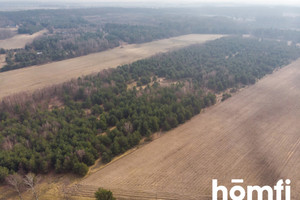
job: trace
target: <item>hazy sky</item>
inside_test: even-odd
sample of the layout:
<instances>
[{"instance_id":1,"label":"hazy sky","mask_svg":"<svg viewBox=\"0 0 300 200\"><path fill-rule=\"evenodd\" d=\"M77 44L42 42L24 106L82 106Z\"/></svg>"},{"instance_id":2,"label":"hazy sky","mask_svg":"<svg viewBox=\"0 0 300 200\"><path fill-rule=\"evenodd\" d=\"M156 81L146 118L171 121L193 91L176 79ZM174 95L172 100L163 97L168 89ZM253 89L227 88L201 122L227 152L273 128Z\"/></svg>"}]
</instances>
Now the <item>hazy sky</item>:
<instances>
[{"instance_id":1,"label":"hazy sky","mask_svg":"<svg viewBox=\"0 0 300 200\"><path fill-rule=\"evenodd\" d=\"M190 0L193 2L207 2L207 3L211 2L215 2L232 3L239 3L256 4L272 4L289 5L300 5L300 0L214 0L216 1L208 0Z\"/></svg>"},{"instance_id":2,"label":"hazy sky","mask_svg":"<svg viewBox=\"0 0 300 200\"><path fill-rule=\"evenodd\" d=\"M161 0L158 2L164 2L162 3L171 2L181 3L190 2L203 2L208 3L213 2L232 3L246 3L267 4L287 4L291 5L296 4L300 4L300 1L298 0ZM99 1L106 2L113 2L111 1L118 2L152 2L156 0L89 0L91 1L95 1L95 2ZM77 1L82 1L80 0L74 0ZM70 1L72 0L67 0Z\"/></svg>"},{"instance_id":3,"label":"hazy sky","mask_svg":"<svg viewBox=\"0 0 300 200\"><path fill-rule=\"evenodd\" d=\"M218 3L216 2L223 3L231 3L244 4L242 3L249 4L257 4L278 5L292 5L299 6L300 4L300 0L59 0L30 0L0 0L0 2L22 1L26 1L45 2L78 2L82 3L87 2L120 2L124 3L127 2L136 3L140 3L155 2L164 4L169 3L175 4L179 4L198 3L196 2L203 3Z\"/></svg>"},{"instance_id":4,"label":"hazy sky","mask_svg":"<svg viewBox=\"0 0 300 200\"><path fill-rule=\"evenodd\" d=\"M300 0L159 0L161 1L157 0L86 0L86 1L101 2L151 2L155 1L163 3L169 3L167 2L176 3L185 3L194 2L211 3L215 2L228 3L235 3L258 4L269 4L291 5L300 5ZM73 0L73 1L84 2L84 1L80 0ZM66 0L68 1L72 1L72 0Z\"/></svg>"}]
</instances>

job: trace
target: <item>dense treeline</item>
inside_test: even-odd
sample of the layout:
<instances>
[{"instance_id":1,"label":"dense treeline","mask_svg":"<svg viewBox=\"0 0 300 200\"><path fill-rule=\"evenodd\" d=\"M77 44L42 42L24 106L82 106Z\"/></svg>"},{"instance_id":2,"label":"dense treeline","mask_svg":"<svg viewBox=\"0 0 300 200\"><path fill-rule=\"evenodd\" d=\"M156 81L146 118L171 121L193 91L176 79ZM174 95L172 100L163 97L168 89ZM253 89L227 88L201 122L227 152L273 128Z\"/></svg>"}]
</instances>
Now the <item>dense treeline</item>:
<instances>
[{"instance_id":1,"label":"dense treeline","mask_svg":"<svg viewBox=\"0 0 300 200\"><path fill-rule=\"evenodd\" d=\"M167 131L184 122L200 112L202 108L212 105L216 102L215 92L253 83L260 78L274 69L286 64L300 55L299 48L279 42L232 37L215 40L203 45L198 45L157 56L119 67L114 70L104 71L94 76L87 76L34 95L31 99L17 103L13 103L8 100L4 100L1 105L0 118L0 179L4 178L8 173L23 172L46 173L53 169L58 173L71 171L76 174L85 175L92 164L101 156L102 162L108 162L114 157L139 144L141 138L150 138L151 134L160 130ZM162 79L168 81L169 85L160 85ZM137 85L132 87L128 85Z\"/></svg>"},{"instance_id":2,"label":"dense treeline","mask_svg":"<svg viewBox=\"0 0 300 200\"><path fill-rule=\"evenodd\" d=\"M254 36L264 38L268 38L282 40L290 41L296 43L300 43L300 31L298 30L288 30L270 29L257 29L252 32L252 33ZM299 19L299 23L300 25L300 21Z\"/></svg>"},{"instance_id":3,"label":"dense treeline","mask_svg":"<svg viewBox=\"0 0 300 200\"><path fill-rule=\"evenodd\" d=\"M189 48L170 53L166 56L163 55L154 58L136 62L131 66L142 65L145 67L140 71L136 72L142 76L146 73L147 69L154 72L158 76L163 76L175 80L185 78L192 78L194 86L204 86L215 91L222 91L228 88L232 88L238 84L253 84L257 78L261 78L266 74L270 73L277 67L285 65L299 56L299 47L294 46L288 46L286 42L277 42L273 40L267 40L247 39L239 37L229 37L210 42L209 45L198 46L198 45L189 47ZM164 68L160 68L161 64Z\"/></svg>"},{"instance_id":4,"label":"dense treeline","mask_svg":"<svg viewBox=\"0 0 300 200\"><path fill-rule=\"evenodd\" d=\"M80 11L79 9L69 10L60 9L58 10L28 10L20 11L0 12L0 18L2 22L0 25L3 27L8 26L14 26L19 25L19 32L31 34L38 31L41 28L76 28L82 25L87 23L82 17L82 15L79 15L78 11Z\"/></svg>"},{"instance_id":5,"label":"dense treeline","mask_svg":"<svg viewBox=\"0 0 300 200\"><path fill-rule=\"evenodd\" d=\"M198 20L202 18L209 20L204 26L213 22L209 19L221 19L225 24L219 23L220 27L230 26L227 28L237 28L237 25L243 29L250 27L254 29L261 28L266 28L282 30L295 29L300 28L299 8L295 7L267 7L263 6L231 7L224 6L224 7L215 6L209 7L199 7L197 6L193 8L161 8L157 9L145 8L119 8L113 7L70 9L36 10L0 12L0 27L20 25L24 27L32 25L40 25L46 28L50 27L59 28L77 28L90 22L94 24L117 23L121 24L156 25L165 20L176 22L178 22L184 19L185 23L190 23L190 21ZM211 17L203 17L205 16L213 16ZM189 17L189 21L185 19ZM214 24L213 26L217 28Z\"/></svg>"},{"instance_id":6,"label":"dense treeline","mask_svg":"<svg viewBox=\"0 0 300 200\"><path fill-rule=\"evenodd\" d=\"M27 23L25 24L24 24L18 28L18 33L21 34L31 34L31 35L43 29L43 26L35 24L36 23Z\"/></svg>"},{"instance_id":7,"label":"dense treeline","mask_svg":"<svg viewBox=\"0 0 300 200\"><path fill-rule=\"evenodd\" d=\"M159 9L141 8L98 8L76 9L36 10L7 12L0 12L0 27L5 27L9 26L18 27L18 33L25 33L32 34L43 29L47 29L49 31L46 36L35 40L32 44L28 44L25 49L11 50L6 57L6 66L0 69L0 71L6 71L49 62L62 60L105 50L116 47L124 43L141 43L169 37L192 33L219 34L251 34L258 37L285 40L290 40L296 43L300 43L299 32L299 23L300 17L296 15L295 17L285 16L286 13L296 13L300 10L285 8L265 8L261 7L243 8L221 8L214 7L200 8L163 8Z\"/></svg>"},{"instance_id":8,"label":"dense treeline","mask_svg":"<svg viewBox=\"0 0 300 200\"><path fill-rule=\"evenodd\" d=\"M0 71L5 71L71 58L105 50L119 46L125 43L141 43L186 34L198 33L209 34L251 34L263 38L270 38L284 40L290 40L296 43L300 41L298 31L299 17L290 18L281 16L288 11L277 8L240 8L227 10L229 8L193 8L174 9L118 8L90 8L86 9L68 9L46 10L36 10L12 12L0 12L0 27L13 26L18 26L18 33L25 33L32 34L43 29L48 29L47 35L37 39L32 43L27 45L25 49L19 49L8 51L6 58L6 65ZM253 9L258 11L253 14Z\"/></svg>"},{"instance_id":9,"label":"dense treeline","mask_svg":"<svg viewBox=\"0 0 300 200\"><path fill-rule=\"evenodd\" d=\"M62 33L57 33L51 36L45 36L35 40L30 44L26 45L25 49L17 50L15 53L7 54L6 59L7 65L2 68L1 71L6 71L49 62L52 61L57 61L69 58L71 58L105 50L119 46L121 41L128 43L139 43L148 42L157 39L165 38L173 35L173 33L166 31L164 31L160 28L146 26L111 24L106 24L102 29L98 29L93 32L80 31L70 32L68 34Z\"/></svg>"},{"instance_id":10,"label":"dense treeline","mask_svg":"<svg viewBox=\"0 0 300 200\"><path fill-rule=\"evenodd\" d=\"M14 26L19 25L18 32L32 34L43 29L48 29L48 34L35 40L30 44L26 45L25 49L21 49L11 50L6 57L6 65L0 71L6 71L49 62L62 60L105 50L118 46L124 43L141 43L174 36L193 33L209 33L236 34L245 33L244 29L239 27L240 24L224 17L199 17L195 18L190 16L179 17L174 11L162 10L167 13L160 13L159 10L151 9L127 9L100 8L96 9L51 10L41 10L10 12L0 12L0 18L8 25ZM119 19L123 16L125 20L130 15L136 16L124 21ZM142 16L143 22L137 19Z\"/></svg>"},{"instance_id":11,"label":"dense treeline","mask_svg":"<svg viewBox=\"0 0 300 200\"><path fill-rule=\"evenodd\" d=\"M158 39L166 38L179 35L193 33L239 33L239 30L232 30L229 28L210 28L211 25L204 26L197 26L197 23L204 24L201 21L197 22L188 22L188 19L186 24L185 22L165 22L157 26L134 25L124 24L116 24L108 23L99 28L92 28L88 31L82 30L68 30L60 32L34 40L31 44L26 45L25 49L16 50L14 53L7 54L6 58L7 64L0 71L6 71L49 62L62 60L64 59L71 58L105 50L118 46L122 43L138 43L149 42ZM214 23L220 22L218 19Z\"/></svg>"}]
</instances>

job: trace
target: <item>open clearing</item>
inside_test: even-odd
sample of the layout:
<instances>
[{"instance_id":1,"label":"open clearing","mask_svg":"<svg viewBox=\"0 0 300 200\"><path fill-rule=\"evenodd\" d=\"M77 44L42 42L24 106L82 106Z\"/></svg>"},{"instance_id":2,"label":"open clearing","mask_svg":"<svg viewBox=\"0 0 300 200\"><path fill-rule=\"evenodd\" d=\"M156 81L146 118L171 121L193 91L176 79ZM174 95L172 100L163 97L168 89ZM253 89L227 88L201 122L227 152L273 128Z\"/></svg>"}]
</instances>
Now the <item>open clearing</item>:
<instances>
[{"instance_id":1,"label":"open clearing","mask_svg":"<svg viewBox=\"0 0 300 200\"><path fill-rule=\"evenodd\" d=\"M5 55L6 54L0 54L0 69L6 64Z\"/></svg>"},{"instance_id":2,"label":"open clearing","mask_svg":"<svg viewBox=\"0 0 300 200\"><path fill-rule=\"evenodd\" d=\"M229 99L206 110L186 123L157 139L88 176L77 184L69 188L69 194L80 196L93 196L94 191L99 187L110 188L119 199L178 199L182 200L197 199L211 199L211 185L212 179L218 179L219 184L227 185L229 189L233 186L229 181L236 178L244 179L244 188L248 185L267 185L274 186L279 179L291 179L292 193L292 200L300 197L300 100L300 59L260 80L257 84L251 86L241 91Z\"/></svg>"},{"instance_id":3,"label":"open clearing","mask_svg":"<svg viewBox=\"0 0 300 200\"><path fill-rule=\"evenodd\" d=\"M202 43L209 40L213 40L222 37L222 35L210 35L194 34L192 35L187 35L141 44L126 45L122 47L115 48L110 50L85 56L75 58L43 65L30 67L16 70L0 73L0 99L6 96L25 91L31 91L55 84L58 84L69 80L75 78L97 72L99 72L104 69L116 67L120 65L126 64L148 57L152 56L158 53L165 52L175 49L198 43Z\"/></svg>"},{"instance_id":4,"label":"open clearing","mask_svg":"<svg viewBox=\"0 0 300 200\"><path fill-rule=\"evenodd\" d=\"M15 35L15 36L4 40L0 40L0 48L9 49L11 49L24 48L27 43L31 43L34 39L42 35L48 31L46 30L42 30L38 32L31 35L27 34L21 34Z\"/></svg>"}]
</instances>

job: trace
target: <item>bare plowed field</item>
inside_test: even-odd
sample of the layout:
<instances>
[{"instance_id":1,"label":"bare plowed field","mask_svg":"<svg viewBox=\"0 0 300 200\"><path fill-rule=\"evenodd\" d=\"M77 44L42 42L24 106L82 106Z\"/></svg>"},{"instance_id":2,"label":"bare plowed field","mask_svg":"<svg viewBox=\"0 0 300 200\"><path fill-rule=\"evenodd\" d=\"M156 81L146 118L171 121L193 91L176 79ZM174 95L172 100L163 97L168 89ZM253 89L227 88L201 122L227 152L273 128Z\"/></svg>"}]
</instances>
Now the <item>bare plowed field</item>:
<instances>
[{"instance_id":1,"label":"bare plowed field","mask_svg":"<svg viewBox=\"0 0 300 200\"><path fill-rule=\"evenodd\" d=\"M3 40L0 40L0 48L9 49L11 49L24 48L26 44L30 43L36 38L42 35L47 32L47 30L43 30L41 31L40 31L31 35L27 34L19 34L14 36L14 37Z\"/></svg>"},{"instance_id":2,"label":"bare plowed field","mask_svg":"<svg viewBox=\"0 0 300 200\"><path fill-rule=\"evenodd\" d=\"M20 92L29 91L64 82L68 80L100 71L104 69L117 67L117 66L130 63L140 59L146 58L161 52L166 52L170 50L198 43L202 43L209 40L213 40L222 37L222 35L202 35L187 35L141 44L127 45L110 50L85 56L79 57L58 62L55 62L43 65L30 67L6 72L0 73L0 99L6 96Z\"/></svg>"},{"instance_id":3,"label":"bare plowed field","mask_svg":"<svg viewBox=\"0 0 300 200\"><path fill-rule=\"evenodd\" d=\"M180 199L184 200L195 199L211 199L211 190L212 179L218 179L219 184L226 185L231 188L231 179L244 179L244 185L267 185L274 186L278 179L291 179L292 193L292 199L299 199L300 194L300 60L299 60L272 74L265 77L256 84L241 91L231 98L204 111L193 119L159 138L114 162L87 177L70 189L72 195L93 196L93 192L99 187L109 188L121 199Z\"/></svg>"}]
</instances>

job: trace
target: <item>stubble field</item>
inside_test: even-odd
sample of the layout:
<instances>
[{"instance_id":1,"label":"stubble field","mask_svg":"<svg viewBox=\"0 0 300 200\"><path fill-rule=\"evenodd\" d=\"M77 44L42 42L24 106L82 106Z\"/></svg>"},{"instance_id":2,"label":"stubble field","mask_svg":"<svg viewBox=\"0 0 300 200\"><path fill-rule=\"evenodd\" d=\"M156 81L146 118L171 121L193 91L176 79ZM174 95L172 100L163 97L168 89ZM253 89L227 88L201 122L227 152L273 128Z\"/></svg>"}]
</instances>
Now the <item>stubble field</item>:
<instances>
[{"instance_id":1,"label":"stubble field","mask_svg":"<svg viewBox=\"0 0 300 200\"><path fill-rule=\"evenodd\" d=\"M85 178L77 184L72 186L67 190L70 195L77 196L93 196L94 191L99 187L110 188L119 199L187 199L211 199L211 187L212 179L218 179L219 184L226 185L229 189L234 185L230 184L231 179L244 179L244 185L267 185L274 186L279 179L291 179L292 193L292 200L300 197L300 100L300 59L262 79L258 83L243 90L229 99L206 110L181 126L165 134L161 137L112 163Z\"/></svg>"},{"instance_id":2,"label":"stubble field","mask_svg":"<svg viewBox=\"0 0 300 200\"><path fill-rule=\"evenodd\" d=\"M6 64L5 57L5 55L4 54L0 54L0 69Z\"/></svg>"},{"instance_id":3,"label":"stubble field","mask_svg":"<svg viewBox=\"0 0 300 200\"><path fill-rule=\"evenodd\" d=\"M27 34L18 34L10 38L4 40L0 40L0 48L9 49L13 49L24 48L26 44L30 43L36 38L42 35L48 31L46 30L42 30L38 32L31 35Z\"/></svg>"},{"instance_id":4,"label":"stubble field","mask_svg":"<svg viewBox=\"0 0 300 200\"><path fill-rule=\"evenodd\" d=\"M192 35L187 35L161 40L159 40L147 43L139 44L126 45L106 51L89 55L52 63L15 70L6 72L0 73L0 99L6 96L21 92L30 91L57 84L85 75L90 75L88 74L99 72L104 69L117 67L117 66L130 63L138 60L152 56L158 53L165 52L175 49L187 46L192 44L201 43L222 37L222 35L212 35L194 34Z\"/></svg>"}]
</instances>

